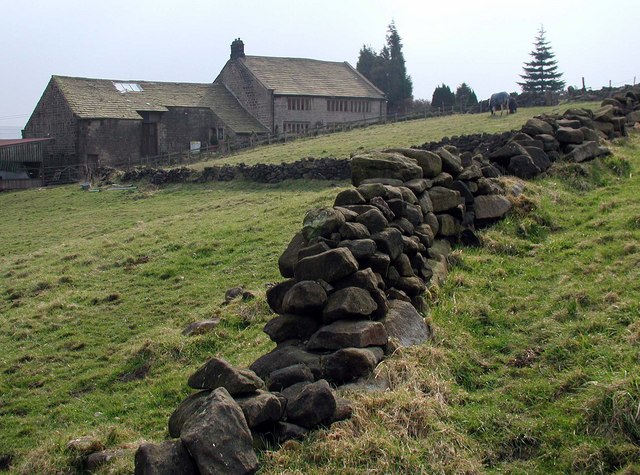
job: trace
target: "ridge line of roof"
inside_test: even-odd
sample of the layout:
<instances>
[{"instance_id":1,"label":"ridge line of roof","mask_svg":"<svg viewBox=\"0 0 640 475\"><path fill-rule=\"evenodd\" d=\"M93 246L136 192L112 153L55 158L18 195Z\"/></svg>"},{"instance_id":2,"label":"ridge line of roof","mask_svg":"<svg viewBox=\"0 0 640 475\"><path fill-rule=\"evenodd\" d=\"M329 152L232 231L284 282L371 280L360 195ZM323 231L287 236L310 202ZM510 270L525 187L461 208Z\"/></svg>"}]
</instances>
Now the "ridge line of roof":
<instances>
[{"instance_id":1,"label":"ridge line of roof","mask_svg":"<svg viewBox=\"0 0 640 475\"><path fill-rule=\"evenodd\" d=\"M136 83L159 84L179 84L183 85L206 86L210 86L219 85L212 82L205 83L195 82L188 82L166 81L147 80L127 79L99 78L91 78L87 77L75 76L51 75L53 79L71 79L91 81L119 82L126 83Z\"/></svg>"},{"instance_id":2,"label":"ridge line of roof","mask_svg":"<svg viewBox=\"0 0 640 475\"><path fill-rule=\"evenodd\" d=\"M311 61L316 62L336 64L340 64L347 63L346 61L335 61L316 59L310 58L288 57L272 56L250 55L246 55L245 58L252 58L275 59L289 60L306 61Z\"/></svg>"}]
</instances>

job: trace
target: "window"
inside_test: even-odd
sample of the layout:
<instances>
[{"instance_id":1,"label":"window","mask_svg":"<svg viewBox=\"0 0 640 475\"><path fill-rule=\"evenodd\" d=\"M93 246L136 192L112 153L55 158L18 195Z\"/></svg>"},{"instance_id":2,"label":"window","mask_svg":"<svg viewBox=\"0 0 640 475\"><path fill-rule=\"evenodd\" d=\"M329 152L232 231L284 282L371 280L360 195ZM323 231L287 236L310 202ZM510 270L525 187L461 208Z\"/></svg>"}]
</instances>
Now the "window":
<instances>
[{"instance_id":1,"label":"window","mask_svg":"<svg viewBox=\"0 0 640 475\"><path fill-rule=\"evenodd\" d=\"M132 92L142 92L143 90L141 86L139 84L135 83L129 83L113 82L113 84L119 92L123 93Z\"/></svg>"},{"instance_id":2,"label":"window","mask_svg":"<svg viewBox=\"0 0 640 475\"><path fill-rule=\"evenodd\" d=\"M356 113L371 112L371 101L363 100L349 100L327 99L327 111L332 112L349 112Z\"/></svg>"},{"instance_id":3,"label":"window","mask_svg":"<svg viewBox=\"0 0 640 475\"><path fill-rule=\"evenodd\" d=\"M221 128L221 127L217 129L217 136L218 140L223 140L224 138L224 128Z\"/></svg>"},{"instance_id":4,"label":"window","mask_svg":"<svg viewBox=\"0 0 640 475\"><path fill-rule=\"evenodd\" d=\"M288 110L311 110L311 102L310 98L296 97L288 97L287 102Z\"/></svg>"},{"instance_id":5,"label":"window","mask_svg":"<svg viewBox=\"0 0 640 475\"><path fill-rule=\"evenodd\" d=\"M309 122L283 122L283 128L284 132L288 134L306 134L309 129Z\"/></svg>"}]
</instances>

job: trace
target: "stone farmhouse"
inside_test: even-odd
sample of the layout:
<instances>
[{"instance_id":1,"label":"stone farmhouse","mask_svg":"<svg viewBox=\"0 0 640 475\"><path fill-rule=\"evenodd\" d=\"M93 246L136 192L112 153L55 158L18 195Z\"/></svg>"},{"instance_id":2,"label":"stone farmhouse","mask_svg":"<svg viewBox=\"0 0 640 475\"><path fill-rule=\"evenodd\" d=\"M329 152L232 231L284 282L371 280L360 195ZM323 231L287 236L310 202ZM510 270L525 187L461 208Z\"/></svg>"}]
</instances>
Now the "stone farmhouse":
<instances>
[{"instance_id":1,"label":"stone farmhouse","mask_svg":"<svg viewBox=\"0 0 640 475\"><path fill-rule=\"evenodd\" d=\"M231 57L213 83L203 84L99 79L53 76L23 131L23 138L50 138L46 160L52 163L85 166L90 169L103 165L118 166L138 163L142 158L187 151L194 142L203 147L224 143L242 145L261 137L311 133L316 128L357 121L378 121L386 115L386 101L383 93L346 62L333 62L308 59L245 56L243 42L237 38L231 45Z\"/></svg>"}]
</instances>

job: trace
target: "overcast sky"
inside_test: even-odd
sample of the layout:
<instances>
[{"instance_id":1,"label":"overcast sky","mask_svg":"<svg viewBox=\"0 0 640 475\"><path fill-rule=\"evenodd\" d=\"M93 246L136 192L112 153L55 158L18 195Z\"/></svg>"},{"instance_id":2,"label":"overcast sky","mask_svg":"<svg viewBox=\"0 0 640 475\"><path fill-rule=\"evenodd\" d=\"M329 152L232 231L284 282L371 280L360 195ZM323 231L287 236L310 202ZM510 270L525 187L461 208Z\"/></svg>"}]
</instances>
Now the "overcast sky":
<instances>
[{"instance_id":1,"label":"overcast sky","mask_svg":"<svg viewBox=\"0 0 640 475\"><path fill-rule=\"evenodd\" d=\"M0 0L0 134L0 138L8 138L8 127L24 127L52 75L131 80L191 82L212 82L229 57L229 45L234 38L241 37L248 55L300 57L355 63L363 43L379 49L383 46L388 25L393 19L402 40L407 69L413 80L415 98L431 99L434 88L443 82L454 89L466 81L482 100L498 90L519 91L517 82L542 24L567 84L579 86L584 76L587 87L599 88L611 82L615 86L640 80L639 0L553 0L520 1L398 0L247 1L187 0L111 0L103 3L90 0Z\"/></svg>"}]
</instances>

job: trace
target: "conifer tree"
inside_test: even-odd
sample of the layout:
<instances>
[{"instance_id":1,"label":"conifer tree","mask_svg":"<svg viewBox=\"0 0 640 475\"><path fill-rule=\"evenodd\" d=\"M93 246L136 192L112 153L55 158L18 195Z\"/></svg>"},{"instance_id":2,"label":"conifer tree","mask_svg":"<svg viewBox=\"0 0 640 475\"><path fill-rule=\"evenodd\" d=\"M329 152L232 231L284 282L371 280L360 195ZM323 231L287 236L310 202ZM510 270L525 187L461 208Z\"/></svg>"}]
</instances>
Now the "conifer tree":
<instances>
[{"instance_id":1,"label":"conifer tree","mask_svg":"<svg viewBox=\"0 0 640 475\"><path fill-rule=\"evenodd\" d=\"M406 107L412 98L412 81L406 70L405 60L402 51L401 39L393 21L388 28L386 43L378 55L370 46L364 46L360 51L356 69L387 95L388 113L405 112Z\"/></svg>"},{"instance_id":2,"label":"conifer tree","mask_svg":"<svg viewBox=\"0 0 640 475\"><path fill-rule=\"evenodd\" d=\"M525 62L523 68L525 74L519 75L523 78L523 82L518 82L522 89L523 93L530 93L539 98L545 98L547 95L557 93L563 90L565 82L561 80L562 73L558 71L557 61L554 59L555 55L552 51L545 37L545 31L542 26L539 31L534 44L535 48L530 54L533 59L529 62Z\"/></svg>"},{"instance_id":3,"label":"conifer tree","mask_svg":"<svg viewBox=\"0 0 640 475\"><path fill-rule=\"evenodd\" d=\"M438 108L447 109L451 108L455 103L455 94L451 90L449 86L443 83L441 86L436 87L433 94L431 103L432 107Z\"/></svg>"},{"instance_id":4,"label":"conifer tree","mask_svg":"<svg viewBox=\"0 0 640 475\"><path fill-rule=\"evenodd\" d=\"M477 97L472 89L464 82L456 89L455 100L457 108L460 112L464 112L470 108L478 103Z\"/></svg>"}]
</instances>

